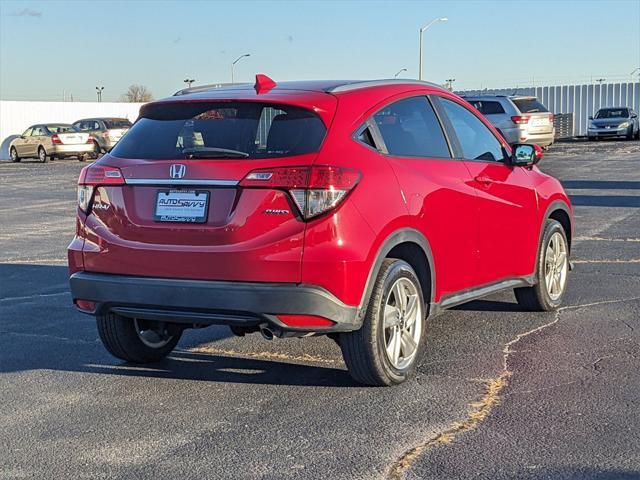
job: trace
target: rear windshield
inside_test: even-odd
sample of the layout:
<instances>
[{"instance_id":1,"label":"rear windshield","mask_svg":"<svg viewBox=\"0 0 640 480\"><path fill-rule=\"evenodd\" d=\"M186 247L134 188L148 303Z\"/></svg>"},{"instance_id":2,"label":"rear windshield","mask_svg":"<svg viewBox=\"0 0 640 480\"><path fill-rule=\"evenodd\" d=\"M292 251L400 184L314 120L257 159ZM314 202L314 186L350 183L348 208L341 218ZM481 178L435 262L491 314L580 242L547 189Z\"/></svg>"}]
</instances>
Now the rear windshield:
<instances>
[{"instance_id":1,"label":"rear windshield","mask_svg":"<svg viewBox=\"0 0 640 480\"><path fill-rule=\"evenodd\" d=\"M616 118L629 118L629 113L627 109L623 109L617 108L619 109L602 109L598 111L595 117L599 119Z\"/></svg>"},{"instance_id":2,"label":"rear windshield","mask_svg":"<svg viewBox=\"0 0 640 480\"><path fill-rule=\"evenodd\" d=\"M46 125L47 130L51 133L70 133L78 131L71 125L61 124L49 124L51 125Z\"/></svg>"},{"instance_id":3,"label":"rear windshield","mask_svg":"<svg viewBox=\"0 0 640 480\"><path fill-rule=\"evenodd\" d=\"M130 128L132 124L129 120L125 119L106 119L105 118L104 123L107 129L119 129Z\"/></svg>"},{"instance_id":4,"label":"rear windshield","mask_svg":"<svg viewBox=\"0 0 640 480\"><path fill-rule=\"evenodd\" d=\"M202 103L153 104L145 109L139 119L112 151L113 155L124 158L147 159L204 158L267 158L289 156L317 152L326 133L326 129L320 118L312 112L298 107L248 102L230 102Z\"/></svg>"},{"instance_id":5,"label":"rear windshield","mask_svg":"<svg viewBox=\"0 0 640 480\"><path fill-rule=\"evenodd\" d=\"M513 99L513 101L521 113L527 113L548 112L548 109L541 103L536 99Z\"/></svg>"},{"instance_id":6,"label":"rear windshield","mask_svg":"<svg viewBox=\"0 0 640 480\"><path fill-rule=\"evenodd\" d=\"M484 115L499 114L504 114L505 110L499 102L495 101L475 100L471 100L470 103L479 111Z\"/></svg>"}]
</instances>

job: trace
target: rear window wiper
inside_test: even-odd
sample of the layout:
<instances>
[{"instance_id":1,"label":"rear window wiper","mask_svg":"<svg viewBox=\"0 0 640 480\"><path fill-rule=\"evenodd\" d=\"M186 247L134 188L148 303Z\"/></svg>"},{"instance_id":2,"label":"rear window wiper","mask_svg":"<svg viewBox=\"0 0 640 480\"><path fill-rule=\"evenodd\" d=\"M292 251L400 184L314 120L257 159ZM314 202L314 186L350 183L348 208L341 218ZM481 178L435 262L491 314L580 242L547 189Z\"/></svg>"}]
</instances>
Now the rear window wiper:
<instances>
[{"instance_id":1,"label":"rear window wiper","mask_svg":"<svg viewBox=\"0 0 640 480\"><path fill-rule=\"evenodd\" d=\"M197 158L245 158L249 157L249 153L236 150L213 147L200 147L196 148L185 148L181 151L188 159Z\"/></svg>"}]
</instances>

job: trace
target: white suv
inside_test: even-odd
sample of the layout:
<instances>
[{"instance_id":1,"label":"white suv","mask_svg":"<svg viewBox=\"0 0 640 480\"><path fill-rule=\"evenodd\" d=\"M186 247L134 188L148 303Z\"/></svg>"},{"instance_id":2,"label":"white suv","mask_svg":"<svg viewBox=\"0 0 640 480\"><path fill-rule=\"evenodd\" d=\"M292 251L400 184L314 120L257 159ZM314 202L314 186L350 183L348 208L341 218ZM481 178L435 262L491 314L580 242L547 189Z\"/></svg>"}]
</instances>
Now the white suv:
<instances>
[{"instance_id":1,"label":"white suv","mask_svg":"<svg viewBox=\"0 0 640 480\"><path fill-rule=\"evenodd\" d=\"M543 147L547 147L554 143L555 131L553 120L554 116L536 97L526 96L512 96L487 95L463 97L477 109L501 132L503 136L510 144L523 143L532 143Z\"/></svg>"}]
</instances>

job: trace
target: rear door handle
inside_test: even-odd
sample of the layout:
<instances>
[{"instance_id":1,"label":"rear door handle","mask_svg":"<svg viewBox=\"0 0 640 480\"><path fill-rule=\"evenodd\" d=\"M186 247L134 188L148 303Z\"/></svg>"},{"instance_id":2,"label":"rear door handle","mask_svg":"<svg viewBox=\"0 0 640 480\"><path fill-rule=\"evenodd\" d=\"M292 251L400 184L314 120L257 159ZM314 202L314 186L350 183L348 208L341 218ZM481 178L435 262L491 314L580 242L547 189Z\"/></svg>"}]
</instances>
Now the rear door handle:
<instances>
[{"instance_id":1,"label":"rear door handle","mask_svg":"<svg viewBox=\"0 0 640 480\"><path fill-rule=\"evenodd\" d=\"M493 183L492 179L489 177L481 175L474 177L474 179L475 181L482 184L487 185Z\"/></svg>"}]
</instances>

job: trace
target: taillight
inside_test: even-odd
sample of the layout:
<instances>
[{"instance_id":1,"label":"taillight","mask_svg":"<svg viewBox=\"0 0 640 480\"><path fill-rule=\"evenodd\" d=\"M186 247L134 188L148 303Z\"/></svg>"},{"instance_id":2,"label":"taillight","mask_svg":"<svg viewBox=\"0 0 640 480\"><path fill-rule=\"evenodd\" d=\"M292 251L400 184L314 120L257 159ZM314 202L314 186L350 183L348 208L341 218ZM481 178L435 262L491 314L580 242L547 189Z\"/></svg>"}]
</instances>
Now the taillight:
<instances>
[{"instance_id":1,"label":"taillight","mask_svg":"<svg viewBox=\"0 0 640 480\"><path fill-rule=\"evenodd\" d=\"M58 135L57 134L53 134L51 138L53 144L62 144L62 142Z\"/></svg>"},{"instance_id":2,"label":"taillight","mask_svg":"<svg viewBox=\"0 0 640 480\"><path fill-rule=\"evenodd\" d=\"M240 183L241 187L249 188L254 187L283 189L289 192L304 219L311 219L336 207L357 184L361 177L360 172L350 168L322 165L317 166L281 167L252 170Z\"/></svg>"},{"instance_id":3,"label":"taillight","mask_svg":"<svg viewBox=\"0 0 640 480\"><path fill-rule=\"evenodd\" d=\"M549 115L549 122L552 123L554 122L554 115L555 114L551 113Z\"/></svg>"},{"instance_id":4,"label":"taillight","mask_svg":"<svg viewBox=\"0 0 640 480\"><path fill-rule=\"evenodd\" d=\"M86 142L88 144L93 143L94 139L91 135L89 135Z\"/></svg>"},{"instance_id":5,"label":"taillight","mask_svg":"<svg viewBox=\"0 0 640 480\"><path fill-rule=\"evenodd\" d=\"M118 168L114 167L98 165L93 164L85 167L81 170L78 182L78 206L84 212L88 214L95 187L103 185L121 185L125 183L124 179L121 172Z\"/></svg>"},{"instance_id":6,"label":"taillight","mask_svg":"<svg viewBox=\"0 0 640 480\"><path fill-rule=\"evenodd\" d=\"M530 118L529 116L512 116L511 119L514 123L519 124L527 124Z\"/></svg>"}]
</instances>

